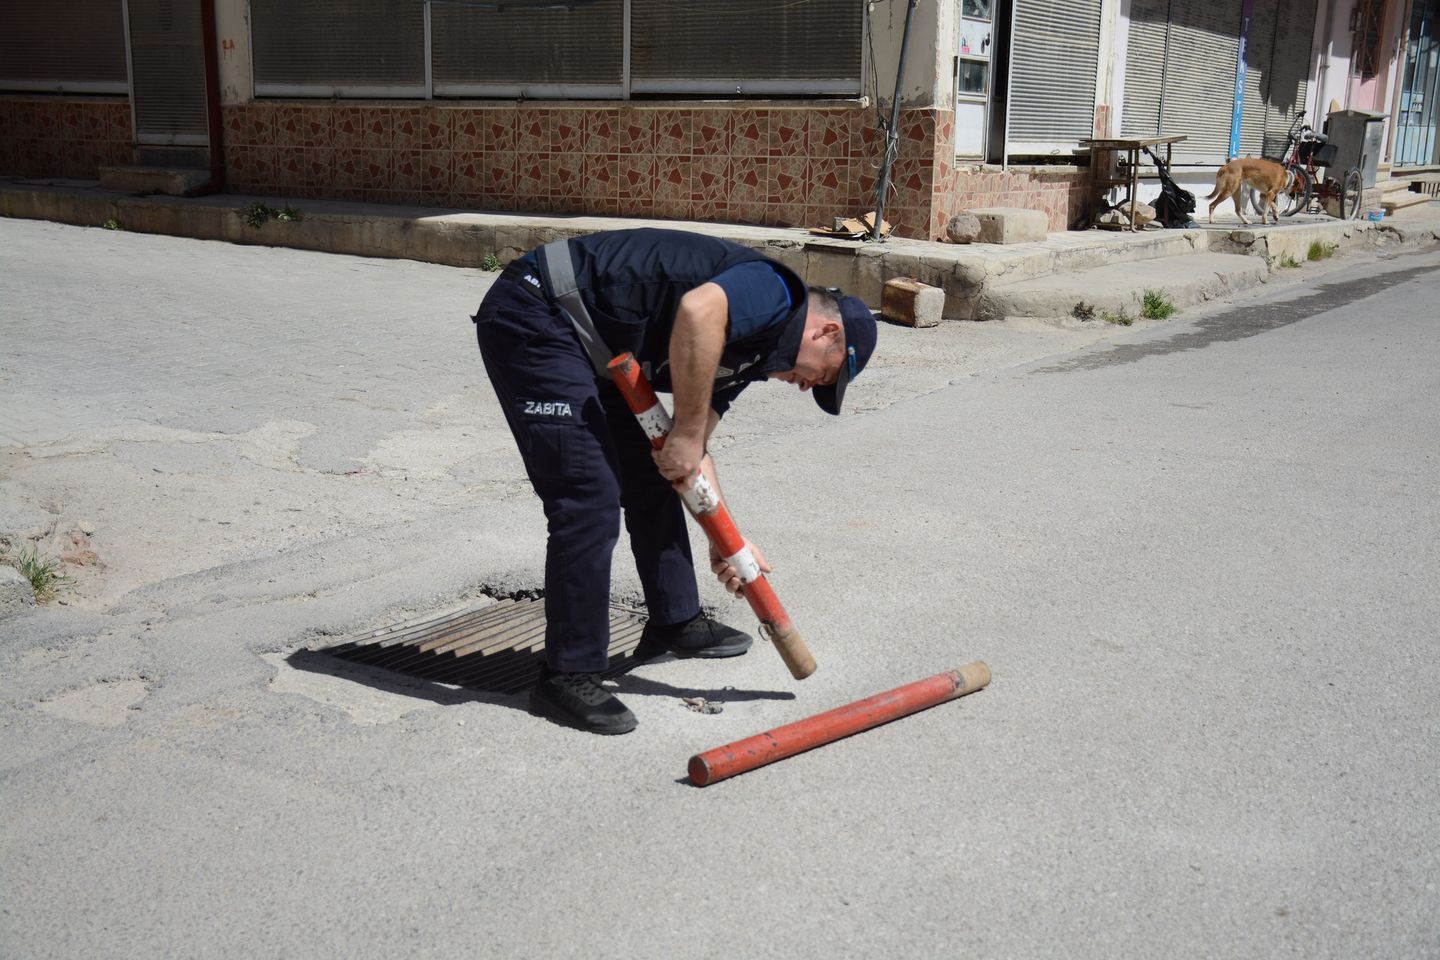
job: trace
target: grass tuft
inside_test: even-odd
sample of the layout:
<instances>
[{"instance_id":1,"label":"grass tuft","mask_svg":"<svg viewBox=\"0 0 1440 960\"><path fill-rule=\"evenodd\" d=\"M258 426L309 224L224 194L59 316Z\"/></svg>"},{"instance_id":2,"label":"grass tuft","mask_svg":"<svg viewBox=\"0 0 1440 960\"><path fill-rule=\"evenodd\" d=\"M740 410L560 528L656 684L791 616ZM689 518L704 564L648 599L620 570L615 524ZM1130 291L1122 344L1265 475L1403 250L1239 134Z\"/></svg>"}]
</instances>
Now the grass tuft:
<instances>
[{"instance_id":1,"label":"grass tuft","mask_svg":"<svg viewBox=\"0 0 1440 960\"><path fill-rule=\"evenodd\" d=\"M1281 256L1279 263L1281 268L1298 268L1302 264L1294 258L1291 254L1287 253Z\"/></svg>"},{"instance_id":2,"label":"grass tuft","mask_svg":"<svg viewBox=\"0 0 1440 960\"><path fill-rule=\"evenodd\" d=\"M279 209L272 208L260 201L255 201L242 211L238 211L248 225L257 229L263 226L268 220L273 219L282 222L294 222L302 220L302 214L294 208L289 206Z\"/></svg>"},{"instance_id":3,"label":"grass tuft","mask_svg":"<svg viewBox=\"0 0 1440 960\"><path fill-rule=\"evenodd\" d=\"M1135 318L1129 314L1125 308L1121 307L1118 312L1112 312L1107 310L1102 312L1101 317L1105 322L1116 325L1127 326L1133 325Z\"/></svg>"},{"instance_id":4,"label":"grass tuft","mask_svg":"<svg viewBox=\"0 0 1440 960\"><path fill-rule=\"evenodd\" d=\"M480 264L480 269L485 271L492 272L500 271L503 267L501 260L496 254L491 253L484 256Z\"/></svg>"},{"instance_id":5,"label":"grass tuft","mask_svg":"<svg viewBox=\"0 0 1440 960\"><path fill-rule=\"evenodd\" d=\"M32 545L15 553L6 552L0 555L0 559L10 563L29 581L38 602L44 603L54 598L59 587L72 582L72 578L62 572L61 563L57 560L42 560L39 555L38 548Z\"/></svg>"},{"instance_id":6,"label":"grass tuft","mask_svg":"<svg viewBox=\"0 0 1440 960\"><path fill-rule=\"evenodd\" d=\"M1315 261L1327 259L1334 255L1339 245L1331 243L1326 243L1319 240L1315 240L1310 244L1307 254L1307 260L1311 261Z\"/></svg>"},{"instance_id":7,"label":"grass tuft","mask_svg":"<svg viewBox=\"0 0 1440 960\"><path fill-rule=\"evenodd\" d=\"M1171 300L1160 291L1146 289L1141 299L1141 315L1147 319L1160 320L1166 319L1177 312L1177 308Z\"/></svg>"}]
</instances>

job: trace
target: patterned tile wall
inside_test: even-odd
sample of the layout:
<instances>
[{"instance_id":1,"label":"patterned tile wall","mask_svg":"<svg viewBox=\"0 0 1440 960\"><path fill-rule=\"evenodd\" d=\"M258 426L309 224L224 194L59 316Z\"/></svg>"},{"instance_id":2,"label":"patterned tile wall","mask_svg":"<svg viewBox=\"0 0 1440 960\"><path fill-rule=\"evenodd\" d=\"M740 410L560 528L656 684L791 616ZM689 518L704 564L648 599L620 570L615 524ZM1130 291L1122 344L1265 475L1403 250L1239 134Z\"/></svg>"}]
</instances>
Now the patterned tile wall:
<instances>
[{"instance_id":1,"label":"patterned tile wall","mask_svg":"<svg viewBox=\"0 0 1440 960\"><path fill-rule=\"evenodd\" d=\"M257 102L224 108L227 176L231 190L295 198L316 198L517 211L639 216L797 226L819 225L872 208L884 142L873 113L863 109L613 105L573 106ZM956 166L951 112L921 109L901 112L901 139L886 201L886 216L900 236L942 238L949 215L968 207L1006 205L1045 210L1051 230L1062 230L1079 215L1084 201L1083 171ZM0 174L97 178L100 165L132 163L129 107L124 101L44 98L0 98Z\"/></svg>"},{"instance_id":2,"label":"patterned tile wall","mask_svg":"<svg viewBox=\"0 0 1440 960\"><path fill-rule=\"evenodd\" d=\"M857 215L871 200L880 139L864 127L871 115L857 110L680 107L483 105L346 106L261 102L224 108L228 178L232 189L294 196L559 213L584 213L798 225L828 223L834 215ZM910 210L928 209L928 197L907 197ZM925 216L917 217L915 230L924 230Z\"/></svg>"},{"instance_id":3,"label":"patterned tile wall","mask_svg":"<svg viewBox=\"0 0 1440 960\"><path fill-rule=\"evenodd\" d=\"M130 109L127 101L114 99L32 98L0 97L0 173L24 177L56 177L98 180L100 166L130 164L133 158Z\"/></svg>"}]
</instances>

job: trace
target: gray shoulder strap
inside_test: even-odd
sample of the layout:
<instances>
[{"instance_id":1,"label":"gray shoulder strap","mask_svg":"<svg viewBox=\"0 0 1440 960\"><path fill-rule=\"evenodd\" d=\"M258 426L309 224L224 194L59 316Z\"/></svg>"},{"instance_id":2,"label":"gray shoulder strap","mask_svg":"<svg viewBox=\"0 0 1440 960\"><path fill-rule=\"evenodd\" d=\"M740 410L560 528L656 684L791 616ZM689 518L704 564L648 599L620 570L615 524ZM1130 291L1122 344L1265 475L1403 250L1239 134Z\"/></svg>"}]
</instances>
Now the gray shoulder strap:
<instances>
[{"instance_id":1,"label":"gray shoulder strap","mask_svg":"<svg viewBox=\"0 0 1440 960\"><path fill-rule=\"evenodd\" d=\"M557 240L543 246L543 256L550 292L572 323L598 375L606 379L610 378L608 364L612 356L611 351L600 336L577 290L572 258L566 240Z\"/></svg>"}]
</instances>

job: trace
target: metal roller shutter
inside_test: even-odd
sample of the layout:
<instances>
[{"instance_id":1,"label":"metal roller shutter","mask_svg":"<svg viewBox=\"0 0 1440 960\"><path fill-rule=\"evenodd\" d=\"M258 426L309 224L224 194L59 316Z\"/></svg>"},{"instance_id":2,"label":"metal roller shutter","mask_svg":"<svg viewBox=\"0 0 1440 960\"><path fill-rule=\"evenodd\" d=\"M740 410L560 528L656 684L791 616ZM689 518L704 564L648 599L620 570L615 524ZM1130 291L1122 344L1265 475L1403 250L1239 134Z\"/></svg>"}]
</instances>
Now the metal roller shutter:
<instances>
[{"instance_id":1,"label":"metal roller shutter","mask_svg":"<svg viewBox=\"0 0 1440 960\"><path fill-rule=\"evenodd\" d=\"M424 3L412 0L250 0L250 11L255 93L261 96L425 97L426 84Z\"/></svg>"},{"instance_id":2,"label":"metal roller shutter","mask_svg":"<svg viewBox=\"0 0 1440 960\"><path fill-rule=\"evenodd\" d=\"M1132 0L1126 57L1121 130L1124 137L1162 136L1180 132L1168 127L1163 111L1166 74L1170 0Z\"/></svg>"},{"instance_id":3,"label":"metal roller shutter","mask_svg":"<svg viewBox=\"0 0 1440 960\"><path fill-rule=\"evenodd\" d=\"M711 0L631 0L631 90L644 93L742 93L858 95L862 64L863 4L854 0L732 0L723 4Z\"/></svg>"},{"instance_id":4,"label":"metal roller shutter","mask_svg":"<svg viewBox=\"0 0 1440 960\"><path fill-rule=\"evenodd\" d=\"M603 0L599 3L570 9L553 9L496 11L464 5L437 3L431 7L433 91L440 96L620 96L623 70L624 10L623 0Z\"/></svg>"},{"instance_id":5,"label":"metal roller shutter","mask_svg":"<svg viewBox=\"0 0 1440 960\"><path fill-rule=\"evenodd\" d=\"M7 0L0 15L0 90L72 93L129 93L122 0Z\"/></svg>"},{"instance_id":6,"label":"metal roller shutter","mask_svg":"<svg viewBox=\"0 0 1440 960\"><path fill-rule=\"evenodd\" d=\"M1196 0L1147 0L1132 5L1122 125L1124 136L1185 135L1189 139L1174 146L1174 162L1190 164L1222 164L1227 158L1232 118L1241 11L1240 0L1225 0L1219 3ZM1163 63L1159 79L1149 59Z\"/></svg>"},{"instance_id":7,"label":"metal roller shutter","mask_svg":"<svg viewBox=\"0 0 1440 960\"><path fill-rule=\"evenodd\" d=\"M1290 124L1296 113L1305 110L1310 48L1315 20L1316 0L1256 0L1247 46L1247 72L1241 133L1240 156L1264 156L1279 160Z\"/></svg>"},{"instance_id":8,"label":"metal roller shutter","mask_svg":"<svg viewBox=\"0 0 1440 960\"><path fill-rule=\"evenodd\" d=\"M137 141L149 144L208 144L206 88L200 4L189 0L126 0L130 47L133 106Z\"/></svg>"},{"instance_id":9,"label":"metal roller shutter","mask_svg":"<svg viewBox=\"0 0 1440 960\"><path fill-rule=\"evenodd\" d=\"M1097 0L1016 0L1014 10L1014 39L1010 78L1009 152L1013 154L1075 153L1079 141L1093 136L1101 2Z\"/></svg>"}]
</instances>

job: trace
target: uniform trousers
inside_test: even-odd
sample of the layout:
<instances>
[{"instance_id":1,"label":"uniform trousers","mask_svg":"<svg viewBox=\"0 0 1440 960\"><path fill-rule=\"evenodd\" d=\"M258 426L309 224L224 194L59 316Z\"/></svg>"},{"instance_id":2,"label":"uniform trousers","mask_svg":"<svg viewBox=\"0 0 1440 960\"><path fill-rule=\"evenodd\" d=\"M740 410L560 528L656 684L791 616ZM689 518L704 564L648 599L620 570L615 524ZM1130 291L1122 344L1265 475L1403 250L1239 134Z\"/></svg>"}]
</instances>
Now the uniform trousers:
<instances>
[{"instance_id":1,"label":"uniform trousers","mask_svg":"<svg viewBox=\"0 0 1440 960\"><path fill-rule=\"evenodd\" d=\"M698 591L683 504L652 460L650 443L613 383L598 377L568 317L539 288L535 277L517 262L492 285L474 318L481 355L534 489L542 503L548 526L545 570L546 656L549 669L559 672L600 672L608 665L611 564L622 512L651 622L661 626L685 621L699 613Z\"/></svg>"}]
</instances>

